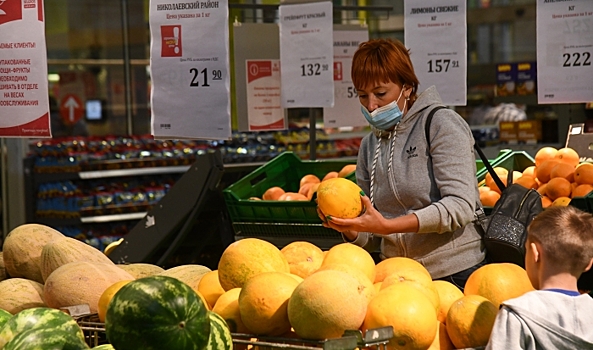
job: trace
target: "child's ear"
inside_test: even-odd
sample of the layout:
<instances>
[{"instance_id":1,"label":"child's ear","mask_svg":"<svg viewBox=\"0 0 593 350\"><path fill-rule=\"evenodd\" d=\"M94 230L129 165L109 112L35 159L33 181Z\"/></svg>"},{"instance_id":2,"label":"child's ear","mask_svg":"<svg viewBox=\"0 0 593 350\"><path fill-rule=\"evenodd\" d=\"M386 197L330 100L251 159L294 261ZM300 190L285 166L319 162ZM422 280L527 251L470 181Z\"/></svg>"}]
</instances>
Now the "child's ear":
<instances>
[{"instance_id":1,"label":"child's ear","mask_svg":"<svg viewBox=\"0 0 593 350\"><path fill-rule=\"evenodd\" d=\"M531 249L530 250L531 256L534 262L539 262L539 252L536 244L532 242L530 243L529 244ZM593 262L593 259L592 260Z\"/></svg>"},{"instance_id":2,"label":"child's ear","mask_svg":"<svg viewBox=\"0 0 593 350\"><path fill-rule=\"evenodd\" d=\"M593 265L593 257L589 262L589 263L586 268L585 268L583 272L585 272L589 270L590 270Z\"/></svg>"}]
</instances>

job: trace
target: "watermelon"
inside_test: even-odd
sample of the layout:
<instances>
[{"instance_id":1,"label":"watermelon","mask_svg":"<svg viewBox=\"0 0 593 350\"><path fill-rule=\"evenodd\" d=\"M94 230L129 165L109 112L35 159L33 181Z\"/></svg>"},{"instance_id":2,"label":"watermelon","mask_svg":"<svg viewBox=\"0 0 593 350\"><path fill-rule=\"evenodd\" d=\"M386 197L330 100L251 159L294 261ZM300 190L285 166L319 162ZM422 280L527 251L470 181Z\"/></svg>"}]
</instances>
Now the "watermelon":
<instances>
[{"instance_id":1,"label":"watermelon","mask_svg":"<svg viewBox=\"0 0 593 350\"><path fill-rule=\"evenodd\" d=\"M8 320L0 330L0 349L20 333L26 330L32 329L51 328L57 331L63 330L74 335L83 341L85 340L83 331L72 317L61 311L56 309L41 307L24 310L16 314Z\"/></svg>"},{"instance_id":2,"label":"watermelon","mask_svg":"<svg viewBox=\"0 0 593 350\"><path fill-rule=\"evenodd\" d=\"M229 328L225 320L221 316L214 312L208 310L208 314L210 321L210 326L211 326L209 339L208 340L208 344L205 350L233 350L233 342L231 333Z\"/></svg>"},{"instance_id":3,"label":"watermelon","mask_svg":"<svg viewBox=\"0 0 593 350\"><path fill-rule=\"evenodd\" d=\"M173 277L163 276L151 276L132 281L122 287L113 297L107 309L105 325L107 340L118 350L160 350L164 349L187 350L200 350L204 349L208 341L210 330L210 323L206 307L195 291L186 284Z\"/></svg>"},{"instance_id":4,"label":"watermelon","mask_svg":"<svg viewBox=\"0 0 593 350\"><path fill-rule=\"evenodd\" d=\"M99 345L92 348L92 350L115 350L113 346L110 344L102 344L104 345Z\"/></svg>"},{"instance_id":5,"label":"watermelon","mask_svg":"<svg viewBox=\"0 0 593 350\"><path fill-rule=\"evenodd\" d=\"M0 330L4 324L12 317L12 314L7 311L0 309Z\"/></svg>"},{"instance_id":6,"label":"watermelon","mask_svg":"<svg viewBox=\"0 0 593 350\"><path fill-rule=\"evenodd\" d=\"M76 350L89 349L87 344L73 333L62 329L48 328L36 328L26 330L18 334L4 346L3 350Z\"/></svg>"}]
</instances>

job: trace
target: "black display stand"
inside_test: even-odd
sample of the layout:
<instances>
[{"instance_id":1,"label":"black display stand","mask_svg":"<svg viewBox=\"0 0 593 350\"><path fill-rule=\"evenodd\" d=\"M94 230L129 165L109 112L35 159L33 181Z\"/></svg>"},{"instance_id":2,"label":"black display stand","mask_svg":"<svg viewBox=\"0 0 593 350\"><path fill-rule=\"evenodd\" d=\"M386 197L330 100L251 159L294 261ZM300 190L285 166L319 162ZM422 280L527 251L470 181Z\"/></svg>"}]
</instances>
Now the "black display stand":
<instances>
[{"instance_id":1,"label":"black display stand","mask_svg":"<svg viewBox=\"0 0 593 350\"><path fill-rule=\"evenodd\" d=\"M221 192L221 180L224 172L224 168L220 151L199 155L196 161L168 192L124 237L122 242L110 252L109 258L116 263L151 263L167 268L184 264L200 264L215 269L222 252L235 238Z\"/></svg>"}]
</instances>

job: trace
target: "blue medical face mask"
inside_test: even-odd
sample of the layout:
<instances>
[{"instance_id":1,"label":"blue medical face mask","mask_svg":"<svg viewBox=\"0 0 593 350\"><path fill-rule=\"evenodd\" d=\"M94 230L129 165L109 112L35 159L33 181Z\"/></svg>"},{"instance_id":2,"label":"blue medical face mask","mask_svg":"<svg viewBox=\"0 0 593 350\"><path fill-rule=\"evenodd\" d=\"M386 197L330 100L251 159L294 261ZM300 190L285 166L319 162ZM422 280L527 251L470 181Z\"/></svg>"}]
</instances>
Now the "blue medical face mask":
<instances>
[{"instance_id":1,"label":"blue medical face mask","mask_svg":"<svg viewBox=\"0 0 593 350\"><path fill-rule=\"evenodd\" d=\"M399 108L398 103L403 93L404 90L403 87L397 100L376 109L372 112L369 112L365 106L361 106L362 113L367 121L374 127L380 130L389 130L395 126L402 119L403 113ZM404 108L405 110L405 103Z\"/></svg>"}]
</instances>

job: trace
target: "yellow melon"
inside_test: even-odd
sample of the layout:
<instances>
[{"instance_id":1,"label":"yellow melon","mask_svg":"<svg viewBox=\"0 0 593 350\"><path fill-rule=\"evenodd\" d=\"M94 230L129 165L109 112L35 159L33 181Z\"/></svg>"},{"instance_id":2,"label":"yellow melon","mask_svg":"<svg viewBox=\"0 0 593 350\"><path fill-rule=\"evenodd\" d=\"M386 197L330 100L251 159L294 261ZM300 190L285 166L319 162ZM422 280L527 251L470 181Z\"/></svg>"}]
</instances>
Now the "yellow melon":
<instances>
[{"instance_id":1,"label":"yellow melon","mask_svg":"<svg viewBox=\"0 0 593 350\"><path fill-rule=\"evenodd\" d=\"M220 284L218 277L218 269L205 273L198 284L197 291L201 293L204 298L211 309L212 309L218 299L225 291Z\"/></svg>"},{"instance_id":2,"label":"yellow melon","mask_svg":"<svg viewBox=\"0 0 593 350\"><path fill-rule=\"evenodd\" d=\"M368 251L359 246L349 243L340 243L330 248L325 255L321 266L338 263L346 264L359 269L368 277L370 281L375 281L375 263L373 258Z\"/></svg>"},{"instance_id":3,"label":"yellow melon","mask_svg":"<svg viewBox=\"0 0 593 350\"><path fill-rule=\"evenodd\" d=\"M360 285L356 279L345 272L333 270L327 270L314 273L308 277L296 287L288 302L288 314L290 323L299 336L306 339L321 339L341 337L345 330L355 330L361 326L365 316L367 307L367 300L363 292L364 287Z\"/></svg>"},{"instance_id":4,"label":"yellow melon","mask_svg":"<svg viewBox=\"0 0 593 350\"><path fill-rule=\"evenodd\" d=\"M479 295L490 300L494 305L498 309L503 301L518 297L527 292L534 290L525 270L517 265L509 263L492 263L483 266L473 272L469 277L464 288L464 295Z\"/></svg>"},{"instance_id":5,"label":"yellow melon","mask_svg":"<svg viewBox=\"0 0 593 350\"><path fill-rule=\"evenodd\" d=\"M290 331L291 327L288 317L287 307L288 301L299 282L287 273L281 272L263 272L247 280L240 292L239 299L239 306L241 317L245 325L253 334L274 336L278 336Z\"/></svg>"},{"instance_id":6,"label":"yellow melon","mask_svg":"<svg viewBox=\"0 0 593 350\"><path fill-rule=\"evenodd\" d=\"M498 309L490 300L478 295L466 295L452 304L447 315L446 328L450 339L457 349L474 348L486 346L493 328L494 323Z\"/></svg>"},{"instance_id":7,"label":"yellow melon","mask_svg":"<svg viewBox=\"0 0 593 350\"><path fill-rule=\"evenodd\" d=\"M354 218L360 215L363 208L361 198L360 198L362 189L358 185L351 181L344 178L338 177L321 182L317 190L317 203L320 210L326 215L338 218Z\"/></svg>"},{"instance_id":8,"label":"yellow melon","mask_svg":"<svg viewBox=\"0 0 593 350\"><path fill-rule=\"evenodd\" d=\"M36 281L40 283L44 282L41 270L41 253L44 246L53 239L66 237L62 233L48 226L37 224L23 224L10 231L3 245L3 255L6 271L12 277L20 277Z\"/></svg>"},{"instance_id":9,"label":"yellow melon","mask_svg":"<svg viewBox=\"0 0 593 350\"><path fill-rule=\"evenodd\" d=\"M382 283L381 290L383 290L397 284L407 284L415 288L429 299L434 307L436 313L438 313L440 302L438 291L434 285L432 279L424 274L421 270L413 268L408 269L401 269L397 272L393 273L386 277Z\"/></svg>"},{"instance_id":10,"label":"yellow melon","mask_svg":"<svg viewBox=\"0 0 593 350\"><path fill-rule=\"evenodd\" d=\"M375 269L376 275L374 282L381 282L389 275L398 271L402 269L406 270L412 268L417 269L424 272L428 277L431 277L427 269L420 263L413 259L405 257L390 257L392 258L387 258L381 261L377 264Z\"/></svg>"},{"instance_id":11,"label":"yellow melon","mask_svg":"<svg viewBox=\"0 0 593 350\"><path fill-rule=\"evenodd\" d=\"M368 303L376 295L377 291L373 284L367 276L359 269L350 265L345 264L341 263L333 263L329 264L325 264L316 271L332 270L343 271L356 278L360 285L364 288L363 292L366 297Z\"/></svg>"},{"instance_id":12,"label":"yellow melon","mask_svg":"<svg viewBox=\"0 0 593 350\"><path fill-rule=\"evenodd\" d=\"M46 305L43 298L43 285L38 282L22 278L10 278L0 282L0 308L12 314L15 314L25 309L37 307L45 307Z\"/></svg>"},{"instance_id":13,"label":"yellow melon","mask_svg":"<svg viewBox=\"0 0 593 350\"><path fill-rule=\"evenodd\" d=\"M224 319L227 323L232 333L249 333L248 328L244 324L241 317L238 299L242 288L234 288L227 291L219 297L211 311L216 313Z\"/></svg>"},{"instance_id":14,"label":"yellow melon","mask_svg":"<svg viewBox=\"0 0 593 350\"><path fill-rule=\"evenodd\" d=\"M281 251L287 260L290 268L290 272L303 278L305 278L317 270L322 264L324 257L323 251L315 245L306 241L294 241L283 247Z\"/></svg>"},{"instance_id":15,"label":"yellow melon","mask_svg":"<svg viewBox=\"0 0 593 350\"><path fill-rule=\"evenodd\" d=\"M151 276L159 274L165 271L162 267L152 264L148 263L132 263L130 264L117 264L118 267L129 273L137 279Z\"/></svg>"},{"instance_id":16,"label":"yellow melon","mask_svg":"<svg viewBox=\"0 0 593 350\"><path fill-rule=\"evenodd\" d=\"M98 312L98 302L103 292L109 287L115 283L124 280L134 280L133 276L119 268L114 264L83 262L72 262L59 267L49 275L45 282L43 295L46 303L49 307L58 308L83 304L88 304L92 313Z\"/></svg>"},{"instance_id":17,"label":"yellow melon","mask_svg":"<svg viewBox=\"0 0 593 350\"><path fill-rule=\"evenodd\" d=\"M0 251L0 281L2 281L8 278L8 275L7 275L2 251Z\"/></svg>"},{"instance_id":18,"label":"yellow melon","mask_svg":"<svg viewBox=\"0 0 593 350\"><path fill-rule=\"evenodd\" d=\"M455 348L448 335L445 324L439 321L437 329L437 333L433 342L427 350L454 350Z\"/></svg>"},{"instance_id":19,"label":"yellow melon","mask_svg":"<svg viewBox=\"0 0 593 350\"><path fill-rule=\"evenodd\" d=\"M124 286L132 280L123 280L115 283L108 287L101 295L99 299L97 309L98 317L101 322L105 322L105 318L107 310L109 303L112 299L116 292L120 290Z\"/></svg>"},{"instance_id":20,"label":"yellow melon","mask_svg":"<svg viewBox=\"0 0 593 350\"><path fill-rule=\"evenodd\" d=\"M436 280L432 282L438 292L440 304L438 314L438 320L443 323L447 322L446 321L446 317L451 304L459 299L464 296L463 292L457 287L452 283L447 281L441 280Z\"/></svg>"},{"instance_id":21,"label":"yellow melon","mask_svg":"<svg viewBox=\"0 0 593 350\"><path fill-rule=\"evenodd\" d=\"M264 240L256 238L246 238L234 242L227 247L223 252L219 261L218 268L219 281L224 290L227 291L233 288L242 288L243 284L250 278L260 273L273 271L290 273L290 268L287 259L276 246Z\"/></svg>"},{"instance_id":22,"label":"yellow melon","mask_svg":"<svg viewBox=\"0 0 593 350\"><path fill-rule=\"evenodd\" d=\"M437 319L436 312L432 303L423 293L419 293L417 289L406 283L400 283L381 290L369 303L362 328L364 330L381 327L392 326L394 334L387 347L389 349L426 349L432 344L437 332Z\"/></svg>"},{"instance_id":23,"label":"yellow melon","mask_svg":"<svg viewBox=\"0 0 593 350\"><path fill-rule=\"evenodd\" d=\"M205 266L197 264L184 264L186 265L181 265L170 268L158 274L158 275L172 277L177 279L183 282L195 290L198 290L198 285L200 281L204 275L211 271L211 269Z\"/></svg>"}]
</instances>

